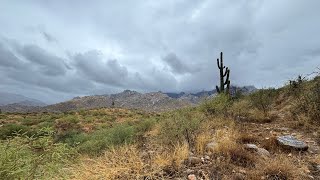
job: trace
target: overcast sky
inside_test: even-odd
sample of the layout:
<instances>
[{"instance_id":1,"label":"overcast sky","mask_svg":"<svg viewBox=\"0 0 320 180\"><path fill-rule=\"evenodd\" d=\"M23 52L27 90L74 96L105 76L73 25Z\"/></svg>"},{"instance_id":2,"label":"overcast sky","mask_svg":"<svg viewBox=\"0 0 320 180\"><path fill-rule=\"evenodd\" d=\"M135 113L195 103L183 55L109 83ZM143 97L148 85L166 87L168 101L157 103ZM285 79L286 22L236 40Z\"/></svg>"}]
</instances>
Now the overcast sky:
<instances>
[{"instance_id":1,"label":"overcast sky","mask_svg":"<svg viewBox=\"0 0 320 180\"><path fill-rule=\"evenodd\" d=\"M320 65L320 0L115 0L53 0L49 1L37 0L0 0L0 91L17 93L49 103L59 102L79 95L100 94L119 92L125 89L130 89L142 92L157 91L173 92L184 91L190 92L213 89L219 80L216 61L220 51L224 52L224 64L231 68L231 83L238 85L254 85L258 87L280 86L289 79L301 74L308 74Z\"/></svg>"}]
</instances>

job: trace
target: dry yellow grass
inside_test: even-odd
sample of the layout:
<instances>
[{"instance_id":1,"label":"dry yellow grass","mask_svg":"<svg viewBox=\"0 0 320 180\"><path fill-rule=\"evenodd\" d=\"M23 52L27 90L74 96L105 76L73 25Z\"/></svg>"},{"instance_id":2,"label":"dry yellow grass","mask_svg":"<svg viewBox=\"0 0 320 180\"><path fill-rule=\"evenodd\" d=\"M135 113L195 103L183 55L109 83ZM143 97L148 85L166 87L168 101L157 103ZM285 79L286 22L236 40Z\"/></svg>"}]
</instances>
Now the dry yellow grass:
<instances>
[{"instance_id":1,"label":"dry yellow grass","mask_svg":"<svg viewBox=\"0 0 320 180\"><path fill-rule=\"evenodd\" d=\"M251 179L260 179L262 178L270 180L277 179L281 180L298 179L303 179L300 176L298 167L296 167L294 163L289 159L287 155L283 154L279 154L279 155L273 158L267 160L262 160L257 163L256 168L248 174L248 178Z\"/></svg>"},{"instance_id":2,"label":"dry yellow grass","mask_svg":"<svg viewBox=\"0 0 320 180\"><path fill-rule=\"evenodd\" d=\"M77 164L71 168L71 175L70 179L84 180L93 179L140 179L146 177L151 177L159 171L154 170L145 163L141 157L139 152L135 146L128 145L126 146L120 147L116 149L112 149L104 153L104 155L96 158L82 158L80 164Z\"/></svg>"},{"instance_id":3,"label":"dry yellow grass","mask_svg":"<svg viewBox=\"0 0 320 180\"><path fill-rule=\"evenodd\" d=\"M228 149L236 146L236 139L238 136L238 132L234 129L230 128L226 128L224 129L220 129L216 130L214 137L214 141L218 144L217 145L215 149L215 152L224 152Z\"/></svg>"},{"instance_id":4,"label":"dry yellow grass","mask_svg":"<svg viewBox=\"0 0 320 180\"><path fill-rule=\"evenodd\" d=\"M179 169L180 168L182 163L188 158L189 154L189 147L187 143L184 143L180 145L179 144L175 146L173 150L168 150L161 153L156 154L155 159L154 157L153 164L159 165L157 166L161 167L171 166L175 169Z\"/></svg>"},{"instance_id":5,"label":"dry yellow grass","mask_svg":"<svg viewBox=\"0 0 320 180\"><path fill-rule=\"evenodd\" d=\"M143 179L147 178L152 179L157 179L161 178L162 170L166 167L171 167L177 170L179 169L184 160L188 158L189 154L189 148L187 144L183 144L181 145L177 145L171 152L170 150L159 153L152 155L151 159L142 156L136 146L132 145L127 145L114 149L105 152L102 156L94 158L86 157L81 158L80 162L69 169L70 173L70 179L78 180L82 180L111 179Z\"/></svg>"},{"instance_id":6,"label":"dry yellow grass","mask_svg":"<svg viewBox=\"0 0 320 180\"><path fill-rule=\"evenodd\" d=\"M205 149L207 144L212 138L211 134L207 131L203 131L203 132L197 135L195 139L195 149L197 154L201 154L201 155L205 153Z\"/></svg>"}]
</instances>

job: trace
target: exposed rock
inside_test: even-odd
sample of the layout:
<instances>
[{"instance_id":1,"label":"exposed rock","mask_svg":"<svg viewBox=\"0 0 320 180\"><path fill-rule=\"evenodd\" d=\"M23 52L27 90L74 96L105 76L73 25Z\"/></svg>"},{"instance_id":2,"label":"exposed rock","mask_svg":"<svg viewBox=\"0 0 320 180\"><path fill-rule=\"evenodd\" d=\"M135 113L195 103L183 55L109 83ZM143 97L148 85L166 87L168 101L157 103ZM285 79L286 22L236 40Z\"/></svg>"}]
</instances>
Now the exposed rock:
<instances>
[{"instance_id":1,"label":"exposed rock","mask_svg":"<svg viewBox=\"0 0 320 180\"><path fill-rule=\"evenodd\" d=\"M308 150L308 146L305 142L298 140L294 137L290 135L285 135L287 136L281 136L277 138L277 142L282 146L286 148L292 149L295 150L300 150L304 151Z\"/></svg>"},{"instance_id":2,"label":"exposed rock","mask_svg":"<svg viewBox=\"0 0 320 180\"><path fill-rule=\"evenodd\" d=\"M189 164L194 165L196 165L202 163L202 162L201 158L195 157L189 157L188 160Z\"/></svg>"},{"instance_id":3,"label":"exposed rock","mask_svg":"<svg viewBox=\"0 0 320 180\"><path fill-rule=\"evenodd\" d=\"M269 157L270 155L269 151L265 150L267 149L257 147L255 144L245 144L245 149L255 152L260 155L265 157Z\"/></svg>"},{"instance_id":4,"label":"exposed rock","mask_svg":"<svg viewBox=\"0 0 320 180\"><path fill-rule=\"evenodd\" d=\"M196 180L197 179L195 175L194 174L190 174L189 176L188 174L188 180Z\"/></svg>"},{"instance_id":5,"label":"exposed rock","mask_svg":"<svg viewBox=\"0 0 320 180\"><path fill-rule=\"evenodd\" d=\"M254 144L245 144L245 149L247 149L252 150L250 149L255 150L256 150L259 148Z\"/></svg>"},{"instance_id":6,"label":"exposed rock","mask_svg":"<svg viewBox=\"0 0 320 180\"><path fill-rule=\"evenodd\" d=\"M258 154L265 157L270 157L271 156L269 152L270 151L265 150L267 149L262 148L258 148L257 150L257 154Z\"/></svg>"}]
</instances>

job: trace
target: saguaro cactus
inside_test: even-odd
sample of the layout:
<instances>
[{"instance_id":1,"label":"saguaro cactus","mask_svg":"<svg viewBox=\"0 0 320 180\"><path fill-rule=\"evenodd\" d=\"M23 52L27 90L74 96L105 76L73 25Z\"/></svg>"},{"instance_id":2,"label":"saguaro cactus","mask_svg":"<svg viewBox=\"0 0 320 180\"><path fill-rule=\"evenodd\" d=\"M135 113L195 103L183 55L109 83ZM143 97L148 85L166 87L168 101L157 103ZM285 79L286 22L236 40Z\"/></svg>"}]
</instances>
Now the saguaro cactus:
<instances>
[{"instance_id":1,"label":"saguaro cactus","mask_svg":"<svg viewBox=\"0 0 320 180\"><path fill-rule=\"evenodd\" d=\"M230 69L227 67L223 65L223 52L221 52L220 55L220 60L218 57L217 61L217 65L220 71L220 89L217 85L216 88L217 92L220 93L229 93L230 87L230 79L229 81L230 75ZM224 70L225 68L225 72ZM226 80L225 78L226 76ZM225 87L226 85L226 89Z\"/></svg>"}]
</instances>

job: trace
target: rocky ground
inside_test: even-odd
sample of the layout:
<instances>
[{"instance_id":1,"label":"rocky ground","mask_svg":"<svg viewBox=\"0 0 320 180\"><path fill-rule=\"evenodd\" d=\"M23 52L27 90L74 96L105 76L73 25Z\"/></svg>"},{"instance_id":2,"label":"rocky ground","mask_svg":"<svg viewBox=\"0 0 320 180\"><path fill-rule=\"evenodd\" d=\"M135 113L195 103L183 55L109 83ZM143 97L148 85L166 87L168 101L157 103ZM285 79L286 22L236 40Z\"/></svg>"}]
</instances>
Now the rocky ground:
<instances>
[{"instance_id":1,"label":"rocky ground","mask_svg":"<svg viewBox=\"0 0 320 180\"><path fill-rule=\"evenodd\" d=\"M238 152L234 152L235 159L232 159L232 153L227 155L223 153L213 153L215 148L219 148L219 143L214 140L207 142L204 154L200 155L194 152L189 152L189 157L184 162L182 167L178 170L173 168L169 168L165 170L166 178L180 180L189 179L187 180L212 179L265 179L269 180L302 179L320 179L320 163L319 158L320 148L317 142L317 133L299 129L292 128L291 122L283 123L285 122L282 118L268 123L246 122L238 122L238 128L241 129L240 137L237 137L233 140L237 141L242 149ZM241 154L243 149L252 155L247 158L247 154ZM229 127L225 127L226 131Z\"/></svg>"}]
</instances>

